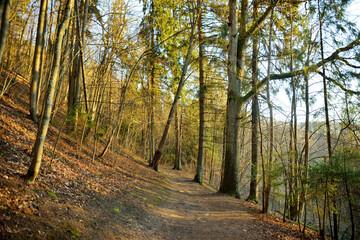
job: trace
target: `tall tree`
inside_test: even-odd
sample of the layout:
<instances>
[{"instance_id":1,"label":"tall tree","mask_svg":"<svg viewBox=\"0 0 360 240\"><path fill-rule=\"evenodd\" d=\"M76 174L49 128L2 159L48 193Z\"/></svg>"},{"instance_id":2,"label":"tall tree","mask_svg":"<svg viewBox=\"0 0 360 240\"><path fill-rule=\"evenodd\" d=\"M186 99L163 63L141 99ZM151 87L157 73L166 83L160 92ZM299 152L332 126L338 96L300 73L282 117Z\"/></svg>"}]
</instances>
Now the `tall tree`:
<instances>
[{"instance_id":1,"label":"tall tree","mask_svg":"<svg viewBox=\"0 0 360 240\"><path fill-rule=\"evenodd\" d=\"M196 174L194 180L200 184L202 184L203 180L203 170L204 152L205 130L205 115L204 111L205 95L206 87L205 89L204 76L204 38L202 28L202 6L203 4L201 0L197 0L198 22L198 32L199 52L199 56L198 60L199 64L199 139L198 150L197 167Z\"/></svg>"},{"instance_id":2,"label":"tall tree","mask_svg":"<svg viewBox=\"0 0 360 240\"><path fill-rule=\"evenodd\" d=\"M237 28L237 2L234 0L229 0L229 33L228 68L228 72L229 84L228 82L226 125L226 135L224 172L223 177L219 191L228 193L237 197L240 198L239 179L238 146L239 122L241 118L240 114L242 110L243 103L249 100L254 95L254 89L249 93L244 96L240 95L242 86L242 82L245 76L244 72L246 49L247 40L255 33L257 32L259 28L275 6L277 2L277 0L271 2L270 6L266 10L248 29L247 25L248 5L248 0L241 0L240 29Z\"/></svg>"},{"instance_id":3,"label":"tall tree","mask_svg":"<svg viewBox=\"0 0 360 240\"><path fill-rule=\"evenodd\" d=\"M38 130L35 145L34 143L33 154L31 164L27 172L27 177L30 182L34 182L38 174L40 169L43 150L44 145L46 136L49 126L53 104L55 90L57 81L59 77L60 63L61 53L65 31L68 27L72 10L74 5L74 0L68 0L66 4L64 16L58 28L56 40L54 50L54 54L52 67L46 95L45 102L44 113Z\"/></svg>"},{"instance_id":4,"label":"tall tree","mask_svg":"<svg viewBox=\"0 0 360 240\"><path fill-rule=\"evenodd\" d=\"M175 158L174 169L177 170L182 170L181 161L182 161L181 156L181 148L182 130L182 113L181 102L177 108L176 107L175 114L175 154ZM179 115L179 111L180 113L180 118ZM180 111L178 110L179 108L180 110Z\"/></svg>"},{"instance_id":5,"label":"tall tree","mask_svg":"<svg viewBox=\"0 0 360 240\"><path fill-rule=\"evenodd\" d=\"M226 119L226 134L224 170L223 177L219 191L228 193L240 197L239 186L239 168L237 158L238 126L237 115L239 106L237 100L240 96L240 83L238 80L236 64L237 56L238 39L237 0L229 0L229 36L228 59L228 93ZM246 27L243 20L241 23L242 28ZM242 11L244 7L242 4ZM241 2L247 2L246 0Z\"/></svg>"},{"instance_id":6,"label":"tall tree","mask_svg":"<svg viewBox=\"0 0 360 240\"><path fill-rule=\"evenodd\" d=\"M328 162L331 167L332 163L332 156L331 137L331 133L329 116L328 99L327 87L326 74L325 66L326 65L322 64L321 68L323 79L322 77L323 83L323 87L324 107L325 117L326 133L326 137L328 156ZM320 45L321 59L324 60L324 50L323 31L322 27L323 25L322 10L320 6L320 0L318 0L318 12L320 28L319 30L320 32ZM325 239L325 222L327 199L329 193L326 191L328 191L326 187L326 189L324 203L323 224L323 228L320 232L321 237ZM334 210L333 216L334 224L333 228L334 230L334 239L338 240L338 232L337 215ZM335 200L332 200L335 204L334 208L336 205Z\"/></svg>"},{"instance_id":7,"label":"tall tree","mask_svg":"<svg viewBox=\"0 0 360 240\"><path fill-rule=\"evenodd\" d=\"M38 110L38 97L39 79L41 67L41 58L44 46L45 34L45 18L49 0L40 0L40 7L38 20L38 24L36 38L35 48L34 52L32 72L30 90L30 116L32 120L36 123L38 123L38 118L37 114Z\"/></svg>"},{"instance_id":8,"label":"tall tree","mask_svg":"<svg viewBox=\"0 0 360 240\"><path fill-rule=\"evenodd\" d=\"M249 201L257 202L258 197L257 196L257 189L258 155L258 134L259 114L258 95L256 86L258 79L258 51L259 53L258 44L258 34L254 34L252 38L252 61L251 65L252 69L252 87L255 91L254 95L252 99L251 130L251 171L250 190L249 195L247 199ZM257 20L259 0L254 0L253 5L253 20L255 21Z\"/></svg>"},{"instance_id":9,"label":"tall tree","mask_svg":"<svg viewBox=\"0 0 360 240\"><path fill-rule=\"evenodd\" d=\"M269 206L270 193L272 180L272 164L273 160L274 140L274 121L273 106L271 100L270 89L270 85L269 81L266 84L266 97L267 105L269 109L269 135L268 152L267 171L263 171L264 184L263 189L264 187L263 194L263 201L262 212L267 213ZM271 71L271 64L272 60L271 56L272 52L272 46L273 24L273 10L271 13L269 28L269 37L268 58L267 77L269 80Z\"/></svg>"},{"instance_id":10,"label":"tall tree","mask_svg":"<svg viewBox=\"0 0 360 240\"><path fill-rule=\"evenodd\" d=\"M0 30L0 63L1 63L6 43L6 40L9 27L9 23L10 7L10 0L2 0L0 4L0 17L1 21Z\"/></svg>"}]
</instances>

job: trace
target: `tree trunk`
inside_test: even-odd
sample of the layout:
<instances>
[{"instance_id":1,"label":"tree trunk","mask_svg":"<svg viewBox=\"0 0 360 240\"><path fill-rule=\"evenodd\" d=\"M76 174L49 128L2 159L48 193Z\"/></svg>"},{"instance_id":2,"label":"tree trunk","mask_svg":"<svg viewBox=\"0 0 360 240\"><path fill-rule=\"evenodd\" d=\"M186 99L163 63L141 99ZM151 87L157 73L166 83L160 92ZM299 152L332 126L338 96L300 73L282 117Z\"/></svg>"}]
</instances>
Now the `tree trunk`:
<instances>
[{"instance_id":1,"label":"tree trunk","mask_svg":"<svg viewBox=\"0 0 360 240\"><path fill-rule=\"evenodd\" d=\"M36 39L34 54L33 60L32 75L30 90L30 116L32 120L36 123L38 123L37 111L38 107L38 96L39 79L41 67L41 59L42 51L44 47L45 22L45 18L48 4L48 0L41 0L40 5L40 10L38 20L38 25Z\"/></svg>"},{"instance_id":2,"label":"tree trunk","mask_svg":"<svg viewBox=\"0 0 360 240\"><path fill-rule=\"evenodd\" d=\"M305 115L305 119L304 148L304 162L302 167L300 171L301 189L300 199L299 204L298 211L301 212L301 210L306 201L307 181L308 172L309 152L309 133L310 115L309 94L309 74L306 70L304 74L305 86L305 108L306 106ZM305 65L307 67L309 67L311 48L311 44L308 49L307 59ZM305 211L304 224L304 230L305 232L306 224L306 213Z\"/></svg>"},{"instance_id":3,"label":"tree trunk","mask_svg":"<svg viewBox=\"0 0 360 240\"><path fill-rule=\"evenodd\" d=\"M180 106L180 118L178 115L178 111L177 109L175 113L175 123L176 145L175 164L174 169L177 170L182 170L181 161L181 151L182 133L182 110ZM176 108L178 109L178 107Z\"/></svg>"},{"instance_id":4,"label":"tree trunk","mask_svg":"<svg viewBox=\"0 0 360 240\"><path fill-rule=\"evenodd\" d=\"M237 61L237 44L238 40L237 17L237 0L229 0L229 40L228 63L228 75L229 81L228 85L227 100L226 127L225 159L223 177L219 191L240 197L239 186L239 164L237 160L238 127L237 114L239 108L237 99L240 97L240 83L238 80L237 67L236 69Z\"/></svg>"},{"instance_id":5,"label":"tree trunk","mask_svg":"<svg viewBox=\"0 0 360 240\"><path fill-rule=\"evenodd\" d=\"M39 172L45 140L50 121L53 104L53 100L55 91L56 83L59 76L60 63L60 59L62 47L63 37L66 30L68 26L72 9L74 4L74 0L68 0L66 5L65 14L63 19L58 29L56 41L52 68L46 95L46 101L43 118L39 127L36 140L33 151L33 155L31 164L28 170L27 175L29 182L34 182Z\"/></svg>"},{"instance_id":6,"label":"tree trunk","mask_svg":"<svg viewBox=\"0 0 360 240\"><path fill-rule=\"evenodd\" d=\"M172 169L178 170L177 167L178 163L179 151L179 126L178 111L178 107L176 107L175 112L174 126L175 130L175 155L174 168Z\"/></svg>"},{"instance_id":7,"label":"tree trunk","mask_svg":"<svg viewBox=\"0 0 360 240\"><path fill-rule=\"evenodd\" d=\"M150 94L149 113L149 164L151 165L153 160L155 141L155 114L154 116L155 110L155 58L155 54L150 55L150 79L149 90ZM154 1L151 1L150 18L151 24L150 48L154 50L155 42L155 35L154 16L153 16L155 11L154 6Z\"/></svg>"},{"instance_id":8,"label":"tree trunk","mask_svg":"<svg viewBox=\"0 0 360 240\"><path fill-rule=\"evenodd\" d=\"M322 64L323 87L324 95L324 106L325 114L326 136L327 141L328 157L328 163L331 167L332 163L332 156L331 137L331 133L329 116L328 103L327 85L326 80L325 66L326 65ZM322 22L323 20L321 16L320 1L321 0L318 0L319 21L320 23L320 44L321 56L322 62L324 59L324 54L323 37ZM334 239L337 240L338 238L338 232L337 215L336 211L333 212L334 230ZM335 194L331 192L329 192L329 196L333 197L332 198L333 207L336 209L336 205ZM324 216L325 214L325 209L324 211Z\"/></svg>"},{"instance_id":9,"label":"tree trunk","mask_svg":"<svg viewBox=\"0 0 360 240\"><path fill-rule=\"evenodd\" d=\"M198 152L197 165L197 169L194 181L200 184L204 183L203 182L203 166L204 158L205 124L204 104L205 100L205 90L206 92L204 81L203 55L204 48L203 45L202 21L202 4L201 0L197 0L199 20L198 18L198 30L199 52L199 60L198 58L199 64L199 133Z\"/></svg>"},{"instance_id":10,"label":"tree trunk","mask_svg":"<svg viewBox=\"0 0 360 240\"><path fill-rule=\"evenodd\" d=\"M267 167L266 176L262 176L265 178L264 194L263 207L263 213L268 213L270 194L272 179L272 163L274 139L274 132L273 107L271 101L270 88L270 84L268 80L267 84L266 89L266 98L269 111L270 127L269 125L270 130L269 132L268 163ZM269 42L268 65L267 73L267 77L270 78L271 70L271 58L272 48L273 20L273 12L272 10L270 19Z\"/></svg>"},{"instance_id":11,"label":"tree trunk","mask_svg":"<svg viewBox=\"0 0 360 240\"><path fill-rule=\"evenodd\" d=\"M258 121L259 112L257 87L258 69L258 35L254 34L253 38L252 53L252 88L254 89L255 93L252 99L252 105L251 136L251 174L250 187L250 191L249 195L246 200L248 201L252 201L257 203L258 199L257 186L258 159L258 125L259 119ZM258 4L259 4L258 0L253 1L253 19L255 22L257 18L258 8Z\"/></svg>"},{"instance_id":12,"label":"tree trunk","mask_svg":"<svg viewBox=\"0 0 360 240\"><path fill-rule=\"evenodd\" d=\"M298 189L298 166L297 161L298 163L297 148L297 109L296 111L297 103L297 91L296 93L297 85L297 81L293 75L291 78L292 99L291 102L291 111L290 132L290 136L289 157L290 161L289 166L289 171L290 175L289 180L289 207L290 219L295 220L299 216L298 207L299 198ZM294 57L293 48L294 46L293 39L294 25L293 27L294 18L293 14L292 3L290 3L290 32L291 30L290 37L290 71L293 72L294 62Z\"/></svg>"},{"instance_id":13,"label":"tree trunk","mask_svg":"<svg viewBox=\"0 0 360 240\"><path fill-rule=\"evenodd\" d=\"M1 14L0 19L1 17L0 36L0 63L1 63L6 43L6 40L9 27L9 21L10 9L10 5L9 0L3 0L5 1L1 1L0 10L1 10Z\"/></svg>"},{"instance_id":14,"label":"tree trunk","mask_svg":"<svg viewBox=\"0 0 360 240\"><path fill-rule=\"evenodd\" d=\"M217 109L215 108L214 120L213 131L213 142L212 147L211 164L211 169L210 174L209 181L211 184L213 180L215 175L215 160L214 156L215 152L215 148L216 140L215 142L216 136L216 130L217 124L216 126L217 116Z\"/></svg>"}]
</instances>

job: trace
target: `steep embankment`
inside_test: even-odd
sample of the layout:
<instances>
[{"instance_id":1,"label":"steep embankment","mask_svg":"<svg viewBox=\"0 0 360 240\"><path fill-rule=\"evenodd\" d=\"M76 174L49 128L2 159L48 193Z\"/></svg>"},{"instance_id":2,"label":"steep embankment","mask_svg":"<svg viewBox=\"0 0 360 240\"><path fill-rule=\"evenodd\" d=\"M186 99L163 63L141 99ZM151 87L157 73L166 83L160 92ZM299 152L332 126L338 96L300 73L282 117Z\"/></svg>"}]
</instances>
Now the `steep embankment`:
<instances>
[{"instance_id":1,"label":"steep embankment","mask_svg":"<svg viewBox=\"0 0 360 240\"><path fill-rule=\"evenodd\" d=\"M36 135L36 126L28 117L28 100L27 95L29 91L28 83L23 78L18 78L11 90L0 101L0 239L137 239L153 239L159 235L153 231L158 228L152 221L147 209L150 205L155 205L161 203L161 194L167 182L165 177L149 169L144 161L132 154L109 154L109 157L92 161L92 148L84 145L81 156L77 158L77 148L79 144L75 141L75 137L62 133L55 154L51 169L49 168L54 146L57 139L64 114L60 109L53 120L47 136L41 172L35 184L30 185L25 182L22 177L26 172L31 160L31 151ZM155 188L159 194L150 194ZM103 148L100 144L98 151Z\"/></svg>"},{"instance_id":2,"label":"steep embankment","mask_svg":"<svg viewBox=\"0 0 360 240\"><path fill-rule=\"evenodd\" d=\"M47 138L41 172L35 184L30 185L25 182L22 177L30 163L31 150L36 134L36 125L28 118L28 85L24 79L18 79L15 86L0 101L0 239L300 239L302 235L298 233L296 225L283 223L276 218L262 215L257 206L212 191L191 181L193 175L172 170L166 167L157 173L148 168L144 160L126 151L123 155L111 154L107 158L91 160L92 147L83 146L80 158L76 158L78 144L73 137L62 132L51 169L49 167L53 150L53 146L57 139L64 114L61 110L55 116Z\"/></svg>"}]
</instances>

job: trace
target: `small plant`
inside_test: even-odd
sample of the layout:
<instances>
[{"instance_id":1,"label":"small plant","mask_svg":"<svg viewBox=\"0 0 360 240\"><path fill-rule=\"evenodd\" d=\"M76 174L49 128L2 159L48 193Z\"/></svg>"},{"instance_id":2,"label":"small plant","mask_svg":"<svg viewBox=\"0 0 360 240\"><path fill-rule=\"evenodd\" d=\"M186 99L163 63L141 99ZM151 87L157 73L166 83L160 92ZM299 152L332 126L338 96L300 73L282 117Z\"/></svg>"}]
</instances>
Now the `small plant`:
<instances>
[{"instance_id":1,"label":"small plant","mask_svg":"<svg viewBox=\"0 0 360 240\"><path fill-rule=\"evenodd\" d=\"M50 191L47 192L47 193L49 197L53 199L53 200L57 200L58 198L56 194Z\"/></svg>"},{"instance_id":2,"label":"small plant","mask_svg":"<svg viewBox=\"0 0 360 240\"><path fill-rule=\"evenodd\" d=\"M118 214L120 214L120 210L118 208L114 208L114 211Z\"/></svg>"},{"instance_id":3,"label":"small plant","mask_svg":"<svg viewBox=\"0 0 360 240\"><path fill-rule=\"evenodd\" d=\"M72 229L71 234L72 232L72 238L80 238L80 233L76 230L78 229L73 228Z\"/></svg>"}]
</instances>

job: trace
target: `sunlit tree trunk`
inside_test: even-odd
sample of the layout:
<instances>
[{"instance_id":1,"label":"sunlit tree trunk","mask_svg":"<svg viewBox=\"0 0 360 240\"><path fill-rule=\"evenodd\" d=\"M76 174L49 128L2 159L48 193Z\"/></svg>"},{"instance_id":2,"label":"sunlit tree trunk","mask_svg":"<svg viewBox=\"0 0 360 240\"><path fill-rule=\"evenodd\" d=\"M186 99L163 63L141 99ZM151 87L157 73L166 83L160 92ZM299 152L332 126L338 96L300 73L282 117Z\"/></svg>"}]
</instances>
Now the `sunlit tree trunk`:
<instances>
[{"instance_id":1,"label":"sunlit tree trunk","mask_svg":"<svg viewBox=\"0 0 360 240\"><path fill-rule=\"evenodd\" d=\"M175 133L176 137L175 142L175 160L174 169L177 170L182 170L181 161L181 145L182 131L181 133L182 125L182 111L180 105L179 103L179 105L176 109L175 114ZM179 115L179 111L180 113L180 118ZM181 110L178 110L179 109Z\"/></svg>"},{"instance_id":2,"label":"sunlit tree trunk","mask_svg":"<svg viewBox=\"0 0 360 240\"><path fill-rule=\"evenodd\" d=\"M27 173L27 177L30 182L34 182L40 170L43 148L50 121L52 108L53 108L53 100L55 91L56 83L59 77L60 61L62 47L63 37L67 28L69 24L70 17L74 4L74 0L68 0L66 5L65 12L63 19L58 29L57 36L55 44L53 62L52 68L47 90L45 101L46 101L45 106L43 118L40 124L37 134L36 140L33 151L32 161Z\"/></svg>"},{"instance_id":3,"label":"sunlit tree trunk","mask_svg":"<svg viewBox=\"0 0 360 240\"><path fill-rule=\"evenodd\" d=\"M256 202L258 201L257 190L257 183L258 161L258 126L259 122L258 115L259 117L258 95L257 90L258 66L258 35L254 34L253 38L252 53L252 87L255 92L252 101L251 137L251 169L250 190L248 198L247 196L247 201L251 201ZM253 1L253 18L255 22L258 14L258 4L259 4L258 0Z\"/></svg>"},{"instance_id":4,"label":"sunlit tree trunk","mask_svg":"<svg viewBox=\"0 0 360 240\"><path fill-rule=\"evenodd\" d=\"M39 80L41 65L41 59L42 51L44 47L45 22L45 18L48 4L48 0L40 0L40 10L38 20L38 25L36 39L34 54L32 72L32 76L30 90L30 116L32 120L36 123L38 122L37 112L38 106L38 91L39 83L38 85Z\"/></svg>"},{"instance_id":5,"label":"sunlit tree trunk","mask_svg":"<svg viewBox=\"0 0 360 240\"><path fill-rule=\"evenodd\" d=\"M297 148L297 109L296 111L297 103L297 80L293 75L291 78L292 100L291 98L291 109L290 132L289 159L290 160L289 167L289 214L291 219L296 220L299 214L298 209L298 179L297 172L298 166L297 161L298 163ZM290 32L291 30L290 37L290 72L293 72L294 64L294 50L293 52L294 44L294 15L292 7L293 2L290 2Z\"/></svg>"},{"instance_id":6,"label":"sunlit tree trunk","mask_svg":"<svg viewBox=\"0 0 360 240\"><path fill-rule=\"evenodd\" d=\"M272 169L274 142L274 126L273 107L271 101L270 88L270 84L268 80L266 88L266 99L269 110L269 122L270 120L269 129L270 127L269 134L269 141L268 154L267 171L263 172L266 173L263 177L265 180L264 188L263 205L263 210L262 208L263 213L267 213L269 206L270 193L272 180ZM272 49L273 19L273 11L272 11L270 19L269 41L268 60L267 78L270 78L271 70L271 57Z\"/></svg>"}]
</instances>

